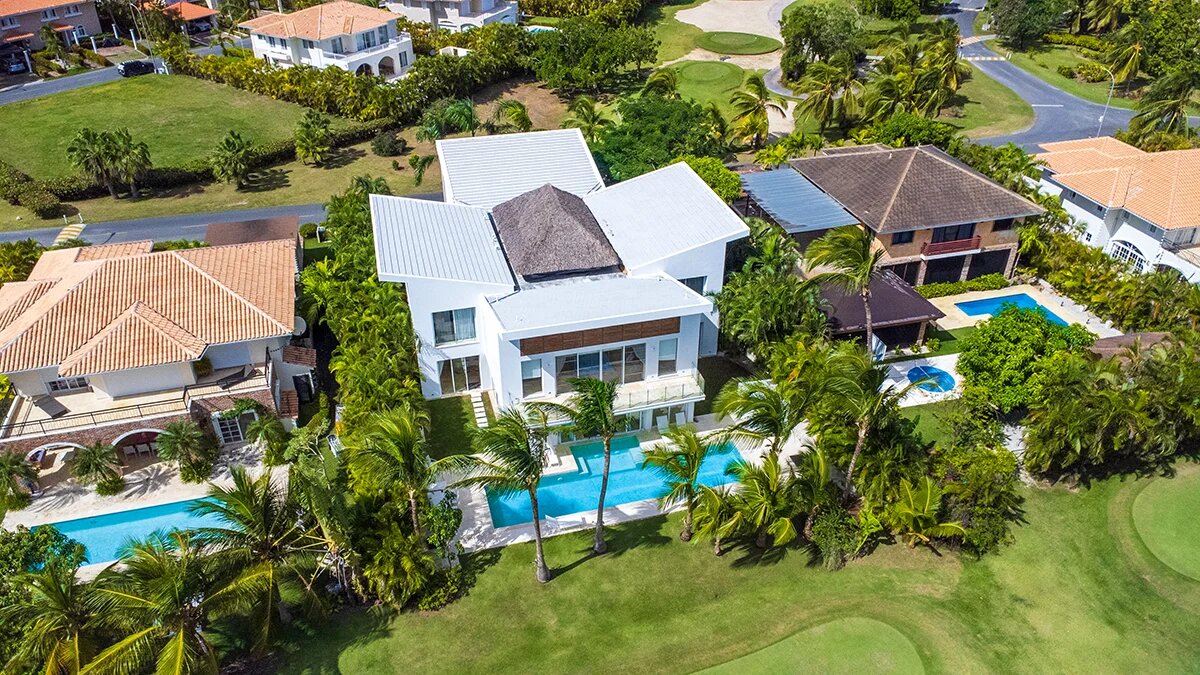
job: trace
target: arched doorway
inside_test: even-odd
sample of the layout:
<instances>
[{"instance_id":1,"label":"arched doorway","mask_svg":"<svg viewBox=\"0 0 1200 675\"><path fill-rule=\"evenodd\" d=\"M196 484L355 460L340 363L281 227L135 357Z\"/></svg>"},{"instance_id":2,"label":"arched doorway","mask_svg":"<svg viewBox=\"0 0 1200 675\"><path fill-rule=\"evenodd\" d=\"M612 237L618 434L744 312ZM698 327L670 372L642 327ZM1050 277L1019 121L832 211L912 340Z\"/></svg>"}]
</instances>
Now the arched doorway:
<instances>
[{"instance_id":1,"label":"arched doorway","mask_svg":"<svg viewBox=\"0 0 1200 675\"><path fill-rule=\"evenodd\" d=\"M25 459L36 467L38 476L35 484L22 486L34 497L41 496L43 490L65 480L70 477L69 461L74 457L75 450L84 449L81 444L66 442L52 442L39 447L26 453Z\"/></svg>"},{"instance_id":2,"label":"arched doorway","mask_svg":"<svg viewBox=\"0 0 1200 675\"><path fill-rule=\"evenodd\" d=\"M142 467L157 460L158 445L157 438L162 431L157 429L140 429L123 433L115 438L111 443L117 450L118 456L126 466Z\"/></svg>"},{"instance_id":3,"label":"arched doorway","mask_svg":"<svg viewBox=\"0 0 1200 675\"><path fill-rule=\"evenodd\" d=\"M374 74L374 73L370 64L362 64L355 70L355 75L365 75L370 76Z\"/></svg>"},{"instance_id":4,"label":"arched doorway","mask_svg":"<svg viewBox=\"0 0 1200 675\"><path fill-rule=\"evenodd\" d=\"M1113 240L1110 245L1109 250L1109 255L1119 260L1124 261L1129 263L1133 272L1139 273L1145 270L1146 265L1146 261L1145 257L1139 249L1131 243L1121 240Z\"/></svg>"},{"instance_id":5,"label":"arched doorway","mask_svg":"<svg viewBox=\"0 0 1200 675\"><path fill-rule=\"evenodd\" d=\"M389 79L395 77L395 60L390 56L385 56L380 61L377 68L379 76Z\"/></svg>"}]
</instances>

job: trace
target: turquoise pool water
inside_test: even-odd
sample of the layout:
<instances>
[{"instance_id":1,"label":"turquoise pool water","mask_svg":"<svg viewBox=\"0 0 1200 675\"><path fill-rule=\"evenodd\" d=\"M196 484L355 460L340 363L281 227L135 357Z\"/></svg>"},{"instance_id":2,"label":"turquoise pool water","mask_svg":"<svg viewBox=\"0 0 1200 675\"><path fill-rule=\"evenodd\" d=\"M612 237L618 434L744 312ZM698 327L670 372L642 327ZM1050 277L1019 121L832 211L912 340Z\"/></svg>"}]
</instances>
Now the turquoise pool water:
<instances>
[{"instance_id":1,"label":"turquoise pool water","mask_svg":"<svg viewBox=\"0 0 1200 675\"><path fill-rule=\"evenodd\" d=\"M603 468L603 445L598 442L578 445L572 449L580 472L543 477L538 490L540 516L558 516L595 510L598 502ZM659 497L664 490L664 481L656 471L641 469L641 453L636 436L614 438L612 445L609 481L604 505L608 507ZM499 527L532 522L532 509L527 493L500 495L488 491L488 500L493 526ZM710 486L725 484L734 480L725 474L728 465L743 458L731 444L725 444L716 452L709 455L701 466L701 482Z\"/></svg>"},{"instance_id":2,"label":"turquoise pool water","mask_svg":"<svg viewBox=\"0 0 1200 675\"><path fill-rule=\"evenodd\" d=\"M955 385L955 380L949 372L933 366L917 366L910 369L907 373L907 378L910 382L917 383L917 387L926 391L938 393L951 391Z\"/></svg>"},{"instance_id":3,"label":"turquoise pool water","mask_svg":"<svg viewBox=\"0 0 1200 675\"><path fill-rule=\"evenodd\" d=\"M211 526L220 526L224 521L215 516L201 516L188 513L188 508L198 500L184 501L78 519L52 523L62 534L83 544L87 550L88 563L106 563L118 559L118 551L129 539L140 539L158 530L166 531Z\"/></svg>"},{"instance_id":4,"label":"turquoise pool water","mask_svg":"<svg viewBox=\"0 0 1200 675\"><path fill-rule=\"evenodd\" d=\"M1017 293L993 298L955 303L957 307L969 316L995 315L1001 311L1005 305L1012 305L1022 309L1032 309L1040 312L1044 315L1053 323L1066 327L1068 323L1025 293Z\"/></svg>"}]
</instances>

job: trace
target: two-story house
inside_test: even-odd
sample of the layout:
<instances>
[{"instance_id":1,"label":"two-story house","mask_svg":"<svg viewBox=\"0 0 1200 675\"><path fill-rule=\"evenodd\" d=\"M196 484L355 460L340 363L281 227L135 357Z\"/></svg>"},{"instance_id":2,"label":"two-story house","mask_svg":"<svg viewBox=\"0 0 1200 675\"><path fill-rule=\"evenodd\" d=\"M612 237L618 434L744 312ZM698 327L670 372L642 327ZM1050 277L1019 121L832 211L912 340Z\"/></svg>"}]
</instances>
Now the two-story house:
<instances>
[{"instance_id":1,"label":"two-story house","mask_svg":"<svg viewBox=\"0 0 1200 675\"><path fill-rule=\"evenodd\" d=\"M1174 269L1191 282L1200 282L1200 149L1192 149L1149 153L1110 137L1093 138L1041 144L1045 151L1036 157L1045 164L1039 187L1046 193L1059 196L1067 213L1084 227L1079 235L1081 240L1129 263L1134 270L1146 272L1164 268Z\"/></svg>"},{"instance_id":2,"label":"two-story house","mask_svg":"<svg viewBox=\"0 0 1200 675\"><path fill-rule=\"evenodd\" d=\"M16 397L0 426L0 449L31 455L57 448L110 442L128 455L147 450L167 423L192 417L224 444L241 442L254 412L231 418L220 413L232 409L238 399L252 399L285 418L296 418L299 401L311 391L312 350L293 343L296 262L295 239L153 253L149 241L46 251L26 281L4 284L0 291L0 370L11 382Z\"/></svg>"},{"instance_id":3,"label":"two-story house","mask_svg":"<svg viewBox=\"0 0 1200 675\"><path fill-rule=\"evenodd\" d=\"M376 75L390 79L402 77L414 62L412 39L396 29L396 15L386 10L344 0L336 0L286 14L264 13L239 25L250 32L252 48L255 56L278 66L306 65L318 68L335 67L357 74Z\"/></svg>"},{"instance_id":4,"label":"two-story house","mask_svg":"<svg viewBox=\"0 0 1200 675\"><path fill-rule=\"evenodd\" d=\"M387 2L385 6L391 11L402 15L412 21L429 23L433 27L459 32L495 23L517 24L519 19L518 4L515 0L403 0L399 2Z\"/></svg>"},{"instance_id":5,"label":"two-story house","mask_svg":"<svg viewBox=\"0 0 1200 675\"><path fill-rule=\"evenodd\" d=\"M43 26L49 25L68 44L79 44L80 39L102 31L94 0L0 0L0 47L34 50L42 49L44 45L40 33Z\"/></svg>"},{"instance_id":6,"label":"two-story house","mask_svg":"<svg viewBox=\"0 0 1200 675\"><path fill-rule=\"evenodd\" d=\"M580 131L572 129L438 141L438 152L442 165L444 202L372 195L371 204L379 279L405 284L418 344L423 393L427 398L488 391L499 408L535 400L566 400L574 377L600 377L619 384L617 406L631 430L691 420L695 403L705 398L697 358L716 352L716 311L706 293L718 291L722 285L727 244L749 234L744 222L685 164L676 164L606 188Z\"/></svg>"}]
</instances>

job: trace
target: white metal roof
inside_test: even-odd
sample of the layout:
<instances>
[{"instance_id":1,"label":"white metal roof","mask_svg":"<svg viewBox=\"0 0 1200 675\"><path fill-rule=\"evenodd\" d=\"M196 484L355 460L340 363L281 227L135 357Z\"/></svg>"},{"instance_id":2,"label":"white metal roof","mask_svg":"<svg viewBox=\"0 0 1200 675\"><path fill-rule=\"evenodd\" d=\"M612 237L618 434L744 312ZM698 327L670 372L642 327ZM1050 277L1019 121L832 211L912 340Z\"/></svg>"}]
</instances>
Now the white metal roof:
<instances>
[{"instance_id":1,"label":"white metal roof","mask_svg":"<svg viewBox=\"0 0 1200 675\"><path fill-rule=\"evenodd\" d=\"M628 269L634 270L642 266L703 245L718 241L731 241L748 235L749 231L745 224L686 163L680 162L606 188L585 197L585 202L601 225L614 248Z\"/></svg>"},{"instance_id":2,"label":"white metal roof","mask_svg":"<svg viewBox=\"0 0 1200 675\"><path fill-rule=\"evenodd\" d=\"M544 333L546 329L565 328L576 330L611 324L613 319L621 319L628 322L660 319L711 311L712 302L684 286L676 280L665 277L635 277L613 275L601 277L578 278L535 285L491 301L491 306L499 320L507 337L515 339L529 335Z\"/></svg>"},{"instance_id":3,"label":"white metal roof","mask_svg":"<svg viewBox=\"0 0 1200 675\"><path fill-rule=\"evenodd\" d=\"M582 196L603 187L603 180L579 129L563 129L546 131L439 140L436 145L441 168L445 202L488 208L546 184Z\"/></svg>"},{"instance_id":4,"label":"white metal roof","mask_svg":"<svg viewBox=\"0 0 1200 675\"><path fill-rule=\"evenodd\" d=\"M511 286L515 284L486 209L439 202L371 194L370 200L378 276L383 281L403 281L407 278L420 278L489 283Z\"/></svg>"}]
</instances>

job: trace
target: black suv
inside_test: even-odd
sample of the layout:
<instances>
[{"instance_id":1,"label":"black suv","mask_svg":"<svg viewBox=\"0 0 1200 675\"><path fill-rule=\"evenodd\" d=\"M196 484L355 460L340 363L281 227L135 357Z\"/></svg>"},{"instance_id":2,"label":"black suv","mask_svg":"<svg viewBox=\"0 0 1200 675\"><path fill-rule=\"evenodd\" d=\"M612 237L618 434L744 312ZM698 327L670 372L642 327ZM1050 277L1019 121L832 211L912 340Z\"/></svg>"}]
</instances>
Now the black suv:
<instances>
[{"instance_id":1,"label":"black suv","mask_svg":"<svg viewBox=\"0 0 1200 675\"><path fill-rule=\"evenodd\" d=\"M157 70L153 62L144 60L132 60L123 62L117 65L117 70L122 77L129 77L153 73Z\"/></svg>"}]
</instances>

